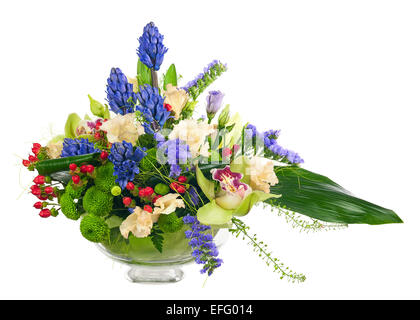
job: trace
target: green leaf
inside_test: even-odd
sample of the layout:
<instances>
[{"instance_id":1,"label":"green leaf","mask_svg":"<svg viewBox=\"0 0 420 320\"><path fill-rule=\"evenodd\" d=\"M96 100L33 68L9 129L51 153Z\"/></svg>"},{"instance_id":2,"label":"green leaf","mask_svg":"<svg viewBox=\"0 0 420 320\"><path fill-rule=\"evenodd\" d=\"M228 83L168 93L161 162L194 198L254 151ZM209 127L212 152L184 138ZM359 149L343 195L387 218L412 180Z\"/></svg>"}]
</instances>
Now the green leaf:
<instances>
[{"instance_id":1,"label":"green leaf","mask_svg":"<svg viewBox=\"0 0 420 320\"><path fill-rule=\"evenodd\" d=\"M210 201L214 199L215 197L215 190L214 192L215 185L214 181L211 181L206 178L200 169L198 165L196 167L196 174L197 182L203 192Z\"/></svg>"},{"instance_id":2,"label":"green leaf","mask_svg":"<svg viewBox=\"0 0 420 320\"><path fill-rule=\"evenodd\" d=\"M65 137L68 138L74 139L76 136L76 130L81 120L81 118L75 113L71 113L68 117L65 126Z\"/></svg>"},{"instance_id":3,"label":"green leaf","mask_svg":"<svg viewBox=\"0 0 420 320\"><path fill-rule=\"evenodd\" d=\"M138 59L137 70L137 78L139 86L139 88L144 85L147 84L151 85L152 87L152 79L151 70L144 64L139 60Z\"/></svg>"},{"instance_id":4,"label":"green leaf","mask_svg":"<svg viewBox=\"0 0 420 320\"><path fill-rule=\"evenodd\" d=\"M122 218L115 215L112 216L105 220L106 223L110 229L115 228L120 226L123 221L123 219Z\"/></svg>"},{"instance_id":5,"label":"green leaf","mask_svg":"<svg viewBox=\"0 0 420 320\"><path fill-rule=\"evenodd\" d=\"M106 119L110 119L110 114L108 105L105 104L105 109L103 118Z\"/></svg>"},{"instance_id":6,"label":"green leaf","mask_svg":"<svg viewBox=\"0 0 420 320\"><path fill-rule=\"evenodd\" d=\"M90 109L93 115L98 116L96 117L104 118L105 112L105 107L101 103L94 99L89 95L88 95L90 102Z\"/></svg>"},{"instance_id":7,"label":"green leaf","mask_svg":"<svg viewBox=\"0 0 420 320\"><path fill-rule=\"evenodd\" d=\"M164 232L160 230L158 225L156 223L151 231L151 235L150 233L151 240L155 248L161 253L162 253L164 239L162 235L163 233Z\"/></svg>"},{"instance_id":8,"label":"green leaf","mask_svg":"<svg viewBox=\"0 0 420 320\"><path fill-rule=\"evenodd\" d=\"M175 88L177 85L177 76L176 69L174 64L171 64L166 73L164 78L164 82L163 86L165 91L166 89L167 84L172 84Z\"/></svg>"},{"instance_id":9,"label":"green leaf","mask_svg":"<svg viewBox=\"0 0 420 320\"><path fill-rule=\"evenodd\" d=\"M269 199L264 202L274 206L284 206L290 210L310 217L319 220L336 223L355 224L369 224L374 225L390 223L402 223L403 221L392 211L355 197L339 185L326 177L295 166L289 166L285 167L277 167L275 170L280 183L275 186L271 187L271 192L283 196L279 199Z\"/></svg>"},{"instance_id":10,"label":"green leaf","mask_svg":"<svg viewBox=\"0 0 420 320\"><path fill-rule=\"evenodd\" d=\"M225 225L231 221L232 217L233 210L227 210L222 208L216 204L215 200L213 200L200 208L197 212L197 219L202 223L208 225Z\"/></svg>"},{"instance_id":11,"label":"green leaf","mask_svg":"<svg viewBox=\"0 0 420 320\"><path fill-rule=\"evenodd\" d=\"M240 205L238 209L235 210L234 215L237 216L243 216L249 213L253 206L258 202L267 200L271 198L278 198L282 196L280 195L272 194L261 191L255 190L257 191L254 191L245 198Z\"/></svg>"}]
</instances>

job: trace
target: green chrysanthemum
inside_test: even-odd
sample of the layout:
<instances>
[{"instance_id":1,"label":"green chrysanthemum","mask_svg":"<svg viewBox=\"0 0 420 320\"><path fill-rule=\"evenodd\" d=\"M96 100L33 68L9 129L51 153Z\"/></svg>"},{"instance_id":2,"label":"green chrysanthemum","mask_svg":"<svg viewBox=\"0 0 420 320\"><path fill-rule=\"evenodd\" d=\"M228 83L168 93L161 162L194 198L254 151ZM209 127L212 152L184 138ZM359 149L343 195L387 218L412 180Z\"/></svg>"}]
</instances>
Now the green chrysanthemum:
<instances>
[{"instance_id":1,"label":"green chrysanthemum","mask_svg":"<svg viewBox=\"0 0 420 320\"><path fill-rule=\"evenodd\" d=\"M159 217L158 224L161 230L166 233L173 233L178 231L181 230L184 224L183 223L182 218L178 218L178 217L175 212L172 213L168 215L162 213Z\"/></svg>"},{"instance_id":2,"label":"green chrysanthemum","mask_svg":"<svg viewBox=\"0 0 420 320\"><path fill-rule=\"evenodd\" d=\"M62 195L61 195L59 203L60 203L61 209L64 215L68 218L74 220L78 220L80 217L80 213L78 209L77 211L77 204L75 203L73 198L72 198L67 192Z\"/></svg>"},{"instance_id":3,"label":"green chrysanthemum","mask_svg":"<svg viewBox=\"0 0 420 320\"><path fill-rule=\"evenodd\" d=\"M86 188L86 185L84 185L80 187L76 186L75 188L73 181L70 180L65 189L65 193L69 195L72 199L76 199L80 198L83 192Z\"/></svg>"},{"instance_id":4,"label":"green chrysanthemum","mask_svg":"<svg viewBox=\"0 0 420 320\"><path fill-rule=\"evenodd\" d=\"M83 236L88 240L92 242L101 242L109 238L110 230L105 221L101 218L92 214L88 214L83 217L80 224L80 230Z\"/></svg>"},{"instance_id":5,"label":"green chrysanthemum","mask_svg":"<svg viewBox=\"0 0 420 320\"><path fill-rule=\"evenodd\" d=\"M111 212L113 205L113 196L109 193L104 192L96 186L92 186L94 187L89 188L84 196L83 201L83 207L85 211L91 214L98 216L105 216Z\"/></svg>"},{"instance_id":6,"label":"green chrysanthemum","mask_svg":"<svg viewBox=\"0 0 420 320\"><path fill-rule=\"evenodd\" d=\"M95 185L100 189L105 192L110 192L113 187L117 185L115 181L116 178L117 177L113 175L114 170L114 166L110 161L103 166L98 167L96 172Z\"/></svg>"}]
</instances>

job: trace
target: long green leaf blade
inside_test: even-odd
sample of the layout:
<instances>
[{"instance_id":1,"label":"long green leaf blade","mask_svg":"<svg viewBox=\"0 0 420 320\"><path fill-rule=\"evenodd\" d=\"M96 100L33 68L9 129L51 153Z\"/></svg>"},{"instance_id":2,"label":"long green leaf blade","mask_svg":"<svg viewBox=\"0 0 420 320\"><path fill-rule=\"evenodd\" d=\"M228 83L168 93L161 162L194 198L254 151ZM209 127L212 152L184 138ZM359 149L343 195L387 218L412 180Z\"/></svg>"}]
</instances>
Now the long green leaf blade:
<instances>
[{"instance_id":1,"label":"long green leaf blade","mask_svg":"<svg viewBox=\"0 0 420 320\"><path fill-rule=\"evenodd\" d=\"M395 212L355 197L339 185L326 177L298 167L287 166L276 168L276 173L280 183L275 186L271 187L270 192L276 194L281 194L282 198L274 198L264 201L272 206L284 206L290 210L310 217L316 219L328 222L352 224L367 224L374 225L392 223L401 223L403 222Z\"/></svg>"}]
</instances>

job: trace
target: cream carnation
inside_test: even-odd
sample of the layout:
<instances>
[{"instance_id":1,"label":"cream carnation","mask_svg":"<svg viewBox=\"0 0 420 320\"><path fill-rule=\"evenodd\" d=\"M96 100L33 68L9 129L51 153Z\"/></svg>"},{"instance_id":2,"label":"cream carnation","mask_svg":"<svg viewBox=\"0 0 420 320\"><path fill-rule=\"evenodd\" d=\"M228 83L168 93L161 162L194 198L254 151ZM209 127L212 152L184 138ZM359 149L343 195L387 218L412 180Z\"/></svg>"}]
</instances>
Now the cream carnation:
<instances>
[{"instance_id":1,"label":"cream carnation","mask_svg":"<svg viewBox=\"0 0 420 320\"><path fill-rule=\"evenodd\" d=\"M58 141L56 142L49 142L47 146L46 145L47 154L51 159L55 159L59 158L62 152L63 146L63 141Z\"/></svg>"},{"instance_id":2,"label":"cream carnation","mask_svg":"<svg viewBox=\"0 0 420 320\"><path fill-rule=\"evenodd\" d=\"M136 238L143 238L148 236L151 232L153 226L153 222L157 222L157 218L153 215L146 211L145 211L139 207L136 207L133 213L128 216L122 223L120 226L120 231L123 237L127 239L131 231Z\"/></svg>"},{"instance_id":3,"label":"cream carnation","mask_svg":"<svg viewBox=\"0 0 420 320\"><path fill-rule=\"evenodd\" d=\"M175 193L171 193L157 199L154 204L155 206L153 213L154 214L169 214L173 212L178 208L185 208L185 205L183 200L182 199L178 199L179 195Z\"/></svg>"},{"instance_id":4,"label":"cream carnation","mask_svg":"<svg viewBox=\"0 0 420 320\"><path fill-rule=\"evenodd\" d=\"M167 84L166 89L164 92L165 99L164 102L168 104L172 107L171 111L173 111L175 119L178 120L180 115L188 100L188 95L186 91L182 89L179 89L171 84Z\"/></svg>"},{"instance_id":5,"label":"cream carnation","mask_svg":"<svg viewBox=\"0 0 420 320\"><path fill-rule=\"evenodd\" d=\"M169 135L169 139L178 139L185 141L189 146L192 157L196 157L200 155L204 156L208 156L209 150L209 144L206 140L207 136L213 133L215 130L212 125L210 125L202 121L201 122L191 119L185 119L187 120L182 120L176 125L174 127L172 131Z\"/></svg>"},{"instance_id":6,"label":"cream carnation","mask_svg":"<svg viewBox=\"0 0 420 320\"><path fill-rule=\"evenodd\" d=\"M274 162L270 160L260 157L255 156L249 160L249 167L248 167L250 178L250 185L253 190L259 190L268 193L270 192L270 185L274 185L279 182L277 177L274 171Z\"/></svg>"},{"instance_id":7,"label":"cream carnation","mask_svg":"<svg viewBox=\"0 0 420 320\"><path fill-rule=\"evenodd\" d=\"M113 143L125 141L133 144L134 146L137 141L138 136L144 134L144 127L139 123L135 119L135 113L127 113L129 114L121 115L119 114L115 117L102 124L101 129L107 132L107 137L109 142Z\"/></svg>"}]
</instances>

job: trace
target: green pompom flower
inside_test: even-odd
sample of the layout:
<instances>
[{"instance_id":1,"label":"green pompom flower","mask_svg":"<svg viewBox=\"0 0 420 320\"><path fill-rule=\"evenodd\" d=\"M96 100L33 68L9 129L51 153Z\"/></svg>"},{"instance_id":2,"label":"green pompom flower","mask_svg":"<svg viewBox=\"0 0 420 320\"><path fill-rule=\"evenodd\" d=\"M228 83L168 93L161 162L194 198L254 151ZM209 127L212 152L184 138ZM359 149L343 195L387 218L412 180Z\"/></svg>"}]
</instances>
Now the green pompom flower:
<instances>
[{"instance_id":1,"label":"green pompom flower","mask_svg":"<svg viewBox=\"0 0 420 320\"><path fill-rule=\"evenodd\" d=\"M95 243L101 242L109 238L110 230L105 221L101 218L92 214L88 214L83 217L80 224L80 230L83 236L88 240L92 242L97 242Z\"/></svg>"},{"instance_id":2,"label":"green pompom flower","mask_svg":"<svg viewBox=\"0 0 420 320\"><path fill-rule=\"evenodd\" d=\"M181 230L184 224L181 217L179 219L175 212L172 213L167 215L162 213L159 217L158 224L161 230L166 233L173 233L178 231Z\"/></svg>"},{"instance_id":3,"label":"green pompom flower","mask_svg":"<svg viewBox=\"0 0 420 320\"><path fill-rule=\"evenodd\" d=\"M72 180L70 180L65 189L65 193L69 195L72 199L79 199L82 195L83 191L86 189L86 185L80 186L75 186Z\"/></svg>"},{"instance_id":4,"label":"green pompom flower","mask_svg":"<svg viewBox=\"0 0 420 320\"><path fill-rule=\"evenodd\" d=\"M97 216L105 216L109 214L112 209L113 205L113 196L109 193L104 192L96 186L92 186L94 187L89 188L84 196L83 201L83 207L87 213L93 214Z\"/></svg>"},{"instance_id":5,"label":"green pompom flower","mask_svg":"<svg viewBox=\"0 0 420 320\"><path fill-rule=\"evenodd\" d=\"M100 189L105 192L110 192L113 187L117 185L115 181L116 178L117 177L113 175L114 171L114 166L111 162L107 162L104 166L101 166L97 168L96 172L95 185Z\"/></svg>"},{"instance_id":6,"label":"green pompom flower","mask_svg":"<svg viewBox=\"0 0 420 320\"><path fill-rule=\"evenodd\" d=\"M61 195L59 203L60 203L61 209L64 215L69 219L74 220L78 220L80 217L80 213L78 209L77 211L77 206L72 197L66 192L62 195Z\"/></svg>"}]
</instances>

